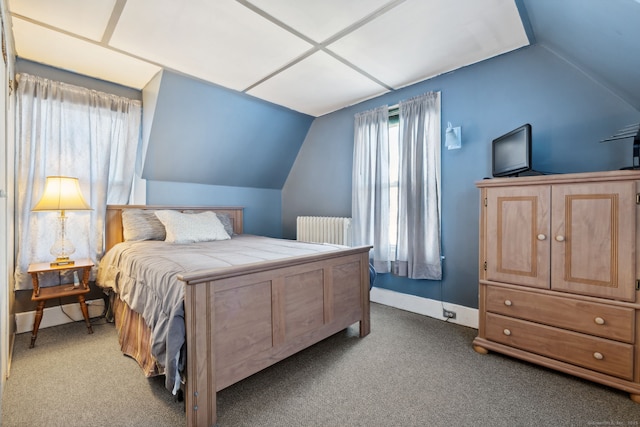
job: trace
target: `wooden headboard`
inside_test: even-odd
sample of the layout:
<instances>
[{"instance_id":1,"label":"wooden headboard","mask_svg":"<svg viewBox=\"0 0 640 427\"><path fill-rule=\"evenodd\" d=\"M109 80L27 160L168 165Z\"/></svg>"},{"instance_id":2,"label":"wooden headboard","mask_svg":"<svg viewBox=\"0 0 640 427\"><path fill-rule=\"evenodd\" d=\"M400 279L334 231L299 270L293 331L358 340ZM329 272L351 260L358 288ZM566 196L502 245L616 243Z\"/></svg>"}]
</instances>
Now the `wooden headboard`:
<instances>
[{"instance_id":1,"label":"wooden headboard","mask_svg":"<svg viewBox=\"0 0 640 427\"><path fill-rule=\"evenodd\" d=\"M105 251L124 240L123 234L122 217L122 212L127 209L161 210L192 211L212 211L218 213L223 213L229 215L233 224L233 229L236 234L243 234L243 207L237 207L190 206L170 206L148 205L108 205L106 213L105 234Z\"/></svg>"}]
</instances>

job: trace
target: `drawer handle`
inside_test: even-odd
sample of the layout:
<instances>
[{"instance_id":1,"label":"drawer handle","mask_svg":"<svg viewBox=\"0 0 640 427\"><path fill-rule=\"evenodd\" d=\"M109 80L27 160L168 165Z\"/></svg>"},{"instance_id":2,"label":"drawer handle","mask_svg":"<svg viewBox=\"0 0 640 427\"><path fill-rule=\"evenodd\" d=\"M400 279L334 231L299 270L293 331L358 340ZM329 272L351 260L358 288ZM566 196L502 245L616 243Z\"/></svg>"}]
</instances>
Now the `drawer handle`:
<instances>
[{"instance_id":1,"label":"drawer handle","mask_svg":"<svg viewBox=\"0 0 640 427\"><path fill-rule=\"evenodd\" d=\"M538 240L543 241L546 239L546 235L544 234L538 234L537 237Z\"/></svg>"},{"instance_id":2,"label":"drawer handle","mask_svg":"<svg viewBox=\"0 0 640 427\"><path fill-rule=\"evenodd\" d=\"M599 352L595 352L593 355L593 356L595 359L600 360L604 359L604 358L603 354Z\"/></svg>"},{"instance_id":3,"label":"drawer handle","mask_svg":"<svg viewBox=\"0 0 640 427\"><path fill-rule=\"evenodd\" d=\"M507 299L507 300L504 301L504 305L507 306L512 306L512 301Z\"/></svg>"},{"instance_id":4,"label":"drawer handle","mask_svg":"<svg viewBox=\"0 0 640 427\"><path fill-rule=\"evenodd\" d=\"M511 331L508 329L504 329L503 333L508 336L512 335L511 334Z\"/></svg>"},{"instance_id":5,"label":"drawer handle","mask_svg":"<svg viewBox=\"0 0 640 427\"><path fill-rule=\"evenodd\" d=\"M594 320L596 324L600 325L604 325L605 324L605 320L604 319L600 317L596 317Z\"/></svg>"},{"instance_id":6,"label":"drawer handle","mask_svg":"<svg viewBox=\"0 0 640 427\"><path fill-rule=\"evenodd\" d=\"M559 242L563 242L565 239L566 238L562 235L559 235L555 237L555 240Z\"/></svg>"}]
</instances>

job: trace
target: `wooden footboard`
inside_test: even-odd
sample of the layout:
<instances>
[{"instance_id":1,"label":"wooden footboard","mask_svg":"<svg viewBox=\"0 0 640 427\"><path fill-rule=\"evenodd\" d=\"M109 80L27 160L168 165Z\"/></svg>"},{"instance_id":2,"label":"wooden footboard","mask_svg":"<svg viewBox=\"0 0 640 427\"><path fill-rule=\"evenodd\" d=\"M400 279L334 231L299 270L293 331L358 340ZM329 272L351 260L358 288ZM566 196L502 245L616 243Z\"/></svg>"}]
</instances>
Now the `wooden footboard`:
<instances>
[{"instance_id":1,"label":"wooden footboard","mask_svg":"<svg viewBox=\"0 0 640 427\"><path fill-rule=\"evenodd\" d=\"M213 426L216 422L216 392L332 335L359 321L360 337L366 336L370 331L369 282L369 246L333 253L326 253L305 257L185 274L179 278L185 282L185 317L187 336L187 361L186 404L187 426Z\"/></svg>"}]
</instances>

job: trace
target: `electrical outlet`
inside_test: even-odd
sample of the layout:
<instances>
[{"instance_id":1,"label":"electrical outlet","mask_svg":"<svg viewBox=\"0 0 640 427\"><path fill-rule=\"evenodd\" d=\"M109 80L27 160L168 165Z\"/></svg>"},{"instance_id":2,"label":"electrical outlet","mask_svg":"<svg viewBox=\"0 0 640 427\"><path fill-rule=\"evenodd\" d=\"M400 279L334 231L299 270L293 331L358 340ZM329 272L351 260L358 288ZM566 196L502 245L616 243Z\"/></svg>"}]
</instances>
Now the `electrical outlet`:
<instances>
[{"instance_id":1,"label":"electrical outlet","mask_svg":"<svg viewBox=\"0 0 640 427\"><path fill-rule=\"evenodd\" d=\"M447 318L448 319L455 319L456 317L456 313L452 311L444 309L443 310L443 317Z\"/></svg>"}]
</instances>

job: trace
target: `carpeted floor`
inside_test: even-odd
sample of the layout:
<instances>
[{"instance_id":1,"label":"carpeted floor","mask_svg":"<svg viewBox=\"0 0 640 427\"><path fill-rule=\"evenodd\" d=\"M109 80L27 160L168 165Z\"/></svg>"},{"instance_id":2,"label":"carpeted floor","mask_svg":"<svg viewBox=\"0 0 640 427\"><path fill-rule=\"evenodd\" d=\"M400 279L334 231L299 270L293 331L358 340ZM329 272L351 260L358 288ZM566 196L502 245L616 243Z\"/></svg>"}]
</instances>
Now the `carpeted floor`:
<instances>
[{"instance_id":1,"label":"carpeted floor","mask_svg":"<svg viewBox=\"0 0 640 427\"><path fill-rule=\"evenodd\" d=\"M626 393L493 353L481 356L470 347L477 330L372 303L372 333L363 339L358 338L356 325L306 350L218 393L218 419L220 427L253 426L492 426L640 426L640 405L632 402ZM6 427L21 426L185 426L184 406L164 390L162 378L145 379L135 362L120 353L114 328L100 320L94 323L94 335L88 335L82 322L40 330L35 349L28 349L30 334L20 334L16 339L11 375L5 386L2 405L2 425Z\"/></svg>"}]
</instances>

